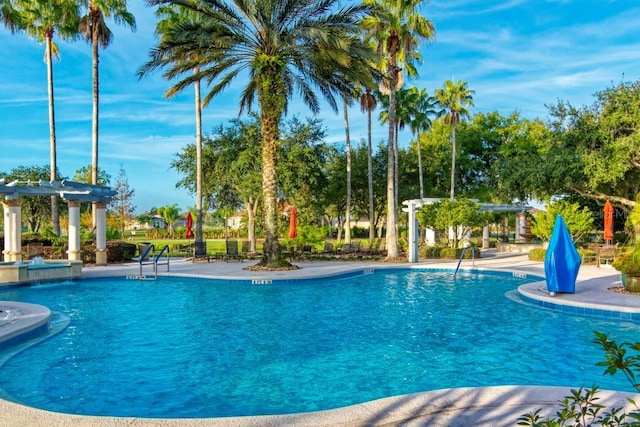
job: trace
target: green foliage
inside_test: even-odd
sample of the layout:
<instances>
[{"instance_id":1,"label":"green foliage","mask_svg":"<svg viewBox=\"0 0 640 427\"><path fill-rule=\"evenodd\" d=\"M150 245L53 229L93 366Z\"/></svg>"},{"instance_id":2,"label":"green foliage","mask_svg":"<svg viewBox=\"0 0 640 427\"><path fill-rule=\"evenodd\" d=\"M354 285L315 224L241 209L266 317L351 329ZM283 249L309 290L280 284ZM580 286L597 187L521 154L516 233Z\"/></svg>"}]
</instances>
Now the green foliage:
<instances>
[{"instance_id":1,"label":"green foliage","mask_svg":"<svg viewBox=\"0 0 640 427\"><path fill-rule=\"evenodd\" d=\"M536 214L530 231L535 235L546 241L550 240L551 235L554 227L557 214L562 216L569 232L574 243L580 241L580 239L592 230L594 226L592 214L587 207L581 208L579 204L565 201L560 201L546 204L546 211L541 211Z\"/></svg>"},{"instance_id":2,"label":"green foliage","mask_svg":"<svg viewBox=\"0 0 640 427\"><path fill-rule=\"evenodd\" d=\"M137 246L133 243L121 241L106 241L107 257L107 262L112 264L117 263L129 262L136 256ZM94 242L89 241L81 243L81 259L86 264L95 264L95 257L96 247Z\"/></svg>"},{"instance_id":3,"label":"green foliage","mask_svg":"<svg viewBox=\"0 0 640 427\"><path fill-rule=\"evenodd\" d=\"M529 251L528 255L528 259L534 261L540 261L540 262L544 261L546 254L546 249L538 248L534 248Z\"/></svg>"},{"instance_id":4,"label":"green foliage","mask_svg":"<svg viewBox=\"0 0 640 427\"><path fill-rule=\"evenodd\" d=\"M581 388L577 390L571 389L571 395L567 396L560 402L561 410L549 417L543 419L540 409L520 417L517 425L533 427L549 427L574 426L578 427L595 426L640 426L640 409L632 399L628 400L636 409L627 414L620 408L612 408L608 410L602 405L598 403L598 396L599 388L594 384L590 389ZM598 362L596 366L606 367L604 375L614 375L621 371L636 390L640 391L640 385L636 379L636 374L640 373L640 342L633 343L625 342L620 344L609 339L609 335L594 330L595 337L592 341L601 347L605 354L605 360Z\"/></svg>"},{"instance_id":5,"label":"green foliage","mask_svg":"<svg viewBox=\"0 0 640 427\"><path fill-rule=\"evenodd\" d=\"M417 217L420 225L424 227L431 226L437 230L448 234L448 229L451 228L458 230L449 241L449 245L454 248L457 247L461 238L471 232L473 228L482 226L486 224L490 218L488 212L479 212L480 205L468 199L459 199L453 200L445 199L436 203L423 206L417 213Z\"/></svg>"},{"instance_id":6,"label":"green foliage","mask_svg":"<svg viewBox=\"0 0 640 427\"><path fill-rule=\"evenodd\" d=\"M50 197L34 196L21 196L22 203L21 210L22 222L28 226L29 231L38 232L42 230L51 220L51 201ZM21 166L11 170L4 178L7 183L15 180L20 181L37 181L50 182L50 171L49 166ZM58 212L61 213L65 205L62 203L57 203ZM59 177L59 170L57 174Z\"/></svg>"},{"instance_id":7,"label":"green foliage","mask_svg":"<svg viewBox=\"0 0 640 427\"><path fill-rule=\"evenodd\" d=\"M614 268L620 272L629 276L640 277L640 243L635 245L629 250L623 252L619 254L617 254L612 264Z\"/></svg>"}]
</instances>

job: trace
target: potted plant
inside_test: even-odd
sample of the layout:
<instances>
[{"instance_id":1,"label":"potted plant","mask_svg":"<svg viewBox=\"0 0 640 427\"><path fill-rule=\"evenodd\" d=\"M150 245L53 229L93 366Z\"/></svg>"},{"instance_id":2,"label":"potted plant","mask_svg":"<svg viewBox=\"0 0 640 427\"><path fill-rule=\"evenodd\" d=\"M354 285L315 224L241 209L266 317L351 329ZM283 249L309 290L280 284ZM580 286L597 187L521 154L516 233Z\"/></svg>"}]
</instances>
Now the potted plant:
<instances>
[{"instance_id":1,"label":"potted plant","mask_svg":"<svg viewBox=\"0 0 640 427\"><path fill-rule=\"evenodd\" d=\"M612 264L614 268L622 274L622 282L625 288L626 289L631 292L640 292L640 244L636 244L628 251L621 254L616 257Z\"/></svg>"}]
</instances>

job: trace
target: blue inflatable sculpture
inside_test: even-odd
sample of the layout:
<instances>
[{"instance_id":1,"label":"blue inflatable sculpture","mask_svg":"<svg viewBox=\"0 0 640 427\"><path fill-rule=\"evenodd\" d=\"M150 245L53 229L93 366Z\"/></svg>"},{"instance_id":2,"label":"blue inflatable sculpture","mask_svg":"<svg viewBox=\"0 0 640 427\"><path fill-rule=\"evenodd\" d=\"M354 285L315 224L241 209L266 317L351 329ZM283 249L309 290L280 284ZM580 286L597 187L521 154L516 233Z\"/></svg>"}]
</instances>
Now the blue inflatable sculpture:
<instances>
[{"instance_id":1,"label":"blue inflatable sculpture","mask_svg":"<svg viewBox=\"0 0 640 427\"><path fill-rule=\"evenodd\" d=\"M557 215L554 227L546 254L544 263L547 288L552 296L557 292L571 293L575 293L575 284L579 268L581 263L581 259L572 240L562 216Z\"/></svg>"}]
</instances>

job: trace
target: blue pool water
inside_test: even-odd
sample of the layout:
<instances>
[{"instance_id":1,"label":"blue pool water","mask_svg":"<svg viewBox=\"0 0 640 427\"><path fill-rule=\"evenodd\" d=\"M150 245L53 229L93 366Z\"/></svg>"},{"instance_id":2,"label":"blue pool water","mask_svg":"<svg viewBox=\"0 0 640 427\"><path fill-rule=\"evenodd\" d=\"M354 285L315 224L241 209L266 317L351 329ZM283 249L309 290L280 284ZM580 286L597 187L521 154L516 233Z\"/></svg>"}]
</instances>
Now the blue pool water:
<instances>
[{"instance_id":1,"label":"blue pool water","mask_svg":"<svg viewBox=\"0 0 640 427\"><path fill-rule=\"evenodd\" d=\"M452 387L502 385L552 385L576 387L597 384L602 388L633 391L622 376L603 376L603 368L594 366L604 357L592 341L596 329L620 340L637 340L640 324L592 317L576 317L518 303L509 294L527 280L497 273L472 274L460 272L455 280L450 272L421 270L381 271L371 274L321 281L306 280L298 283L253 285L249 283L185 278L160 278L157 283L131 280L86 280L13 289L0 292L0 300L14 300L42 304L70 318L69 326L62 332L7 359L0 369L2 396L35 407L66 413L102 415L177 418L292 413L334 408L394 395Z\"/></svg>"}]
</instances>

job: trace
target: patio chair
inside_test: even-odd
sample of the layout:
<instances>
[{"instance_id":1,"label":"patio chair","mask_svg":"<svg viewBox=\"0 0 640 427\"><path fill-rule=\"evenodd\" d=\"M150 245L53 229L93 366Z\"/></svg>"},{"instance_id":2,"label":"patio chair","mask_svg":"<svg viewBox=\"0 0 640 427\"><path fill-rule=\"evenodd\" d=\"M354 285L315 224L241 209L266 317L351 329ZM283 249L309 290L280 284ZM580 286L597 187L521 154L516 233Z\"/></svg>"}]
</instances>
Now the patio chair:
<instances>
[{"instance_id":1,"label":"patio chair","mask_svg":"<svg viewBox=\"0 0 640 427\"><path fill-rule=\"evenodd\" d=\"M194 247L193 253L192 262L194 262L198 260L205 260L209 263L211 258L207 255L207 252L206 241L197 242L197 240L194 244L193 249Z\"/></svg>"},{"instance_id":2,"label":"patio chair","mask_svg":"<svg viewBox=\"0 0 640 427\"><path fill-rule=\"evenodd\" d=\"M243 257L241 253L239 253L238 246L238 241L236 240L226 240L225 244L226 246L226 250L225 261L232 259L238 260L242 262L243 261Z\"/></svg>"},{"instance_id":3,"label":"patio chair","mask_svg":"<svg viewBox=\"0 0 640 427\"><path fill-rule=\"evenodd\" d=\"M334 255L335 253L334 246L332 242L326 241L324 243L324 247L322 251L322 254L327 255Z\"/></svg>"}]
</instances>

